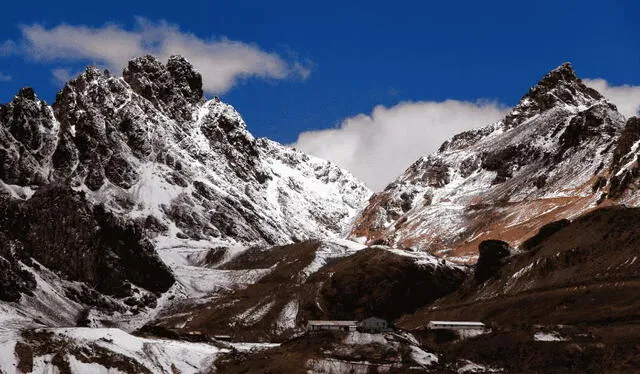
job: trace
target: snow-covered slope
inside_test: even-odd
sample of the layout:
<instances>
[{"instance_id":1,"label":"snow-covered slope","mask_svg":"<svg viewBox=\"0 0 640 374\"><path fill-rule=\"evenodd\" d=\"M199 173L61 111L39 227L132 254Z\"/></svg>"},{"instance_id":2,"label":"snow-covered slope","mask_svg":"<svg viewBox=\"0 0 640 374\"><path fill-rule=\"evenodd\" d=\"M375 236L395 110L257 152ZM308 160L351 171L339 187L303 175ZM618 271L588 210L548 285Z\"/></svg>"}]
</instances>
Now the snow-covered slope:
<instances>
[{"instance_id":1,"label":"snow-covered slope","mask_svg":"<svg viewBox=\"0 0 640 374\"><path fill-rule=\"evenodd\" d=\"M400 247L418 247L449 257L465 256L462 261L473 261L479 242L489 238L503 239L515 245L534 234L544 224L557 219L574 217L592 208L607 196L600 191L607 187L615 148L624 125L624 117L597 92L585 86L575 74L570 64L564 64L550 72L522 98L520 102L502 121L459 134L443 144L438 151L417 161L383 191L373 196L368 206L358 218L351 237L364 237L371 243L377 241Z\"/></svg>"}]
</instances>

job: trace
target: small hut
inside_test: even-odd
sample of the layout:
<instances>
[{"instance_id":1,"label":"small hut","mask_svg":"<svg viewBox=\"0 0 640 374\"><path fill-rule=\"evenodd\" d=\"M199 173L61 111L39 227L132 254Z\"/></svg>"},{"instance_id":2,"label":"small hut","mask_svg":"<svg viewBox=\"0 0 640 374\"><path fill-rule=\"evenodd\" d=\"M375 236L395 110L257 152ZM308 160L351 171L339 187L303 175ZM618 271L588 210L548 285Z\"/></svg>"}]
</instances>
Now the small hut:
<instances>
[{"instance_id":1,"label":"small hut","mask_svg":"<svg viewBox=\"0 0 640 374\"><path fill-rule=\"evenodd\" d=\"M370 317L360 321L359 325L360 329L364 332L369 332L376 333L386 331L388 330L388 324L386 320L380 318L374 317Z\"/></svg>"}]
</instances>

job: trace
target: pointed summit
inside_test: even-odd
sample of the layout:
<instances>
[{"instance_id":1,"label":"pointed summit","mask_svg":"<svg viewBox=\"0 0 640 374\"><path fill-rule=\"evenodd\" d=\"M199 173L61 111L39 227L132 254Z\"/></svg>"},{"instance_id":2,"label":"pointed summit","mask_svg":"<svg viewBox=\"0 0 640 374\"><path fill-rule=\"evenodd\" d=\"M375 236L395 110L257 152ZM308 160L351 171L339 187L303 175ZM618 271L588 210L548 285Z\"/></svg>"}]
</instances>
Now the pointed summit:
<instances>
[{"instance_id":1,"label":"pointed summit","mask_svg":"<svg viewBox=\"0 0 640 374\"><path fill-rule=\"evenodd\" d=\"M584 109L604 100L604 97L597 91L585 85L575 72L571 63L566 62L549 72L534 86L521 99L518 105L509 113L505 119L505 127L510 128L515 127L529 118L558 106L563 106L569 108L580 108Z\"/></svg>"},{"instance_id":2,"label":"pointed summit","mask_svg":"<svg viewBox=\"0 0 640 374\"><path fill-rule=\"evenodd\" d=\"M560 82L571 82L579 80L571 63L570 62L566 62L547 73L540 81L536 86L541 86L552 87Z\"/></svg>"},{"instance_id":3,"label":"pointed summit","mask_svg":"<svg viewBox=\"0 0 640 374\"><path fill-rule=\"evenodd\" d=\"M19 98L28 99L26 100L34 101L38 100L38 98L33 88L31 87L25 87L21 89L20 89L16 97Z\"/></svg>"}]
</instances>

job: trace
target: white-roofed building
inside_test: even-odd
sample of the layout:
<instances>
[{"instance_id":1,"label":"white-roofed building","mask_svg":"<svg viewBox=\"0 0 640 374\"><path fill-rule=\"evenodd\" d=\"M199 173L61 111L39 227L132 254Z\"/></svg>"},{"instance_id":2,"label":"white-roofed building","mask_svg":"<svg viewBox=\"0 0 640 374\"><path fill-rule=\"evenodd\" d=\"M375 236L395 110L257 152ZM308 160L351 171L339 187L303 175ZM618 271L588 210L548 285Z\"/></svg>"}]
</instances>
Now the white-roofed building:
<instances>
[{"instance_id":1,"label":"white-roofed building","mask_svg":"<svg viewBox=\"0 0 640 374\"><path fill-rule=\"evenodd\" d=\"M428 329L435 330L439 329L454 330L484 330L486 326L483 322L460 321L430 321L427 326Z\"/></svg>"}]
</instances>

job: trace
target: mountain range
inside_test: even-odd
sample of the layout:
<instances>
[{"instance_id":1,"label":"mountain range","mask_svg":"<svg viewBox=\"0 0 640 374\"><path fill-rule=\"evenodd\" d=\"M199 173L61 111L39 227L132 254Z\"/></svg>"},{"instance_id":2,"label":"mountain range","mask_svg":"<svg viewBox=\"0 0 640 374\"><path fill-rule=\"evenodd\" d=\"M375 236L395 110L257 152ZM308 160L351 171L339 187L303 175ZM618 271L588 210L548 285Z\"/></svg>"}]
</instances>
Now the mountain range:
<instances>
[{"instance_id":1,"label":"mountain range","mask_svg":"<svg viewBox=\"0 0 640 374\"><path fill-rule=\"evenodd\" d=\"M637 215L640 120L622 116L613 104L579 79L569 62L549 71L501 121L455 135L435 152L418 160L382 191L374 193L348 172L332 163L266 139L254 139L240 115L230 104L204 97L201 76L184 57L172 56L166 64L149 55L131 60L120 77L91 66L64 86L51 106L25 87L0 112L0 263L0 372L167 372L425 372L479 372L602 371L605 366L621 373L640 364L633 353L640 345L634 326L639 318L634 290L639 279L638 236L633 223ZM308 320L359 320L375 315L393 322L397 329L386 334L348 333L307 335L304 326ZM462 340L436 338L425 326L431 320L481 320L492 328L489 334Z\"/></svg>"}]
</instances>

